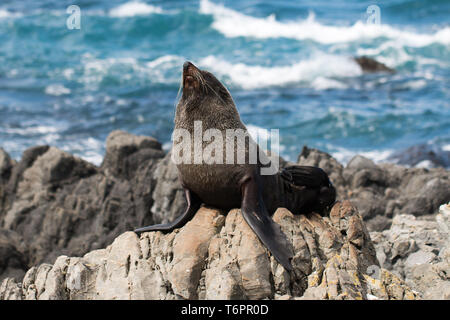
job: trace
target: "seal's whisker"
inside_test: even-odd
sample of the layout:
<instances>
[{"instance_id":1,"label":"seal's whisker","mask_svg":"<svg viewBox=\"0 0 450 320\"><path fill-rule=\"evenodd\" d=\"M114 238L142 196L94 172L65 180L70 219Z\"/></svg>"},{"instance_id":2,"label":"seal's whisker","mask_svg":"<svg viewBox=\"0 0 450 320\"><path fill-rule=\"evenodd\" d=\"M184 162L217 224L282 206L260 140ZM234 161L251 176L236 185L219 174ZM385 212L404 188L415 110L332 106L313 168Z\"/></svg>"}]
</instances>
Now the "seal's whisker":
<instances>
[{"instance_id":1,"label":"seal's whisker","mask_svg":"<svg viewBox=\"0 0 450 320\"><path fill-rule=\"evenodd\" d=\"M181 75L180 82L176 98L174 105L174 106L176 110L176 107L179 101L183 87L183 75Z\"/></svg>"},{"instance_id":2,"label":"seal's whisker","mask_svg":"<svg viewBox=\"0 0 450 320\"><path fill-rule=\"evenodd\" d=\"M216 90L213 89L210 85L206 83L206 86L219 98L222 103L226 104L226 103L222 98L216 91Z\"/></svg>"}]
</instances>

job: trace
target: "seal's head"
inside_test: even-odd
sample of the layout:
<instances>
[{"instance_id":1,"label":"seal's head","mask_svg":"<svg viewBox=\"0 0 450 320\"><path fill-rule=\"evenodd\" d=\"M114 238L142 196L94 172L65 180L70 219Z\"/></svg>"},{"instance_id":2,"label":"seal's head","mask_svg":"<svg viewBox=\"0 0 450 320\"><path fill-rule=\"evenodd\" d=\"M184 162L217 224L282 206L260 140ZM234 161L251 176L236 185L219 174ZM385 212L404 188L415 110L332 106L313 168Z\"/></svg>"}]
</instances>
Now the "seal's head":
<instances>
[{"instance_id":1,"label":"seal's head","mask_svg":"<svg viewBox=\"0 0 450 320\"><path fill-rule=\"evenodd\" d=\"M181 104L190 109L201 107L202 105L221 104L230 104L235 105L229 92L221 82L211 73L205 70L201 70L187 60L183 65L182 94L180 101Z\"/></svg>"}]
</instances>

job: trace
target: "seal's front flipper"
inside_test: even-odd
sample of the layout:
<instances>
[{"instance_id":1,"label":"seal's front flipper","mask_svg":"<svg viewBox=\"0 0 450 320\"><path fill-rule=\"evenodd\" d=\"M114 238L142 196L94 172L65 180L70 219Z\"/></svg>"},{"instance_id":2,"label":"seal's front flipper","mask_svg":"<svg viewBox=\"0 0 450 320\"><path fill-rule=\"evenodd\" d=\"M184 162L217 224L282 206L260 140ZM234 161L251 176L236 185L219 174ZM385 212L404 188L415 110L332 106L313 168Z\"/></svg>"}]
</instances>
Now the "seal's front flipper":
<instances>
[{"instance_id":1,"label":"seal's front flipper","mask_svg":"<svg viewBox=\"0 0 450 320\"><path fill-rule=\"evenodd\" d=\"M185 193L188 206L187 207L184 213L180 216L174 221L170 223L164 224L158 224L140 228L133 231L139 233L151 231L163 231L167 232L171 231L176 228L184 226L195 214L201 206L201 200L192 192L189 189L185 188Z\"/></svg>"},{"instance_id":2,"label":"seal's front flipper","mask_svg":"<svg viewBox=\"0 0 450 320\"><path fill-rule=\"evenodd\" d=\"M253 176L244 181L241 187L242 193L242 198L241 211L245 220L261 241L269 250L275 258L286 270L291 271L292 267L290 260L292 256L287 238L281 230L280 226L273 221L265 207L262 196L261 187L257 180Z\"/></svg>"}]
</instances>

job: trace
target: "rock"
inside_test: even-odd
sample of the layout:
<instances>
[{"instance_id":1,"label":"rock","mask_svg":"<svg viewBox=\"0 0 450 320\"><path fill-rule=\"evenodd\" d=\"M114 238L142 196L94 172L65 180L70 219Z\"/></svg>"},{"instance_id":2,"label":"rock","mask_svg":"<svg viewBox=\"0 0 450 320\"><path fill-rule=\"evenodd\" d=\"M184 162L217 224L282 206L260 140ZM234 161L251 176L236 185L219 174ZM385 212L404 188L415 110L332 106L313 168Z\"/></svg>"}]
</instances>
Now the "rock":
<instances>
[{"instance_id":1,"label":"rock","mask_svg":"<svg viewBox=\"0 0 450 320\"><path fill-rule=\"evenodd\" d=\"M440 228L441 223L437 221L438 217L434 220L424 217L416 218L415 216L402 214L394 217L391 228L382 232L372 232L371 236L376 248L379 261L382 267L393 272L403 278L408 285L415 290L422 293L423 298L428 299L450 299L450 279L449 275L450 265L450 260L448 254L450 251L450 234L446 228Z\"/></svg>"},{"instance_id":2,"label":"rock","mask_svg":"<svg viewBox=\"0 0 450 320\"><path fill-rule=\"evenodd\" d=\"M152 253L146 252L149 257L154 256L159 262L139 270L135 280L139 285L132 292L125 288L128 278L113 292L106 293L108 282L103 283L97 290L109 298L131 296L136 297L171 298L298 299L325 297L334 299L375 297L379 299L410 296L406 289L409 284L428 297L443 297L422 280L424 270L431 272L435 286L445 293L444 275L450 255L450 247L439 234L447 234L450 227L448 211L444 210L434 216L440 206L450 200L450 173L444 169L407 168L392 164L377 164L366 158L357 155L344 167L328 154L305 146L297 162L302 165L320 166L328 173L338 192L338 200L350 199L357 209L340 209L348 215L336 219L336 212L329 218L292 216L281 208L274 217L289 235L296 256L298 269L292 278L273 261L242 220L238 210L231 211L225 219L220 211L212 214L218 225L202 222L206 237L200 237L193 232L174 243L178 233L183 234L185 228L166 235L149 234L145 244L139 239L139 245L152 247ZM18 282L30 266L40 265L29 270L24 279L23 298L96 298L98 292L80 285L97 277L90 268L109 254L105 247L116 241L118 236L139 226L172 221L185 209L185 200L176 167L170 160L170 153L164 154L159 143L151 137L136 136L116 130L107 138L107 152L100 168L53 147L39 146L26 150L18 164L0 148L0 279L13 276ZM366 226L369 231L380 231L372 234L381 266L376 279L371 272L377 263L366 236ZM17 297L17 287L9 279L3 286L6 296ZM389 281L395 282L396 292L383 291ZM54 270L52 283L45 284L50 270ZM353 270L349 271L349 253L360 256L351 259ZM159 288L154 292L144 288L148 283ZM195 251L195 256L183 256L182 252ZM128 234L128 245L133 246L133 237ZM136 258L134 263L144 264L143 258ZM70 296L61 286L66 286L74 295ZM110 265L113 270L122 270L120 266ZM281 168L289 163L280 159ZM389 270L384 280L382 270ZM85 259L93 259L94 263L86 263ZM147 272L151 275L140 282ZM117 278L112 270L111 279ZM356 274L360 282L353 281ZM65 277L68 269L71 277ZM369 285L369 279L377 280ZM191 236L198 240L188 241ZM157 273L152 268L163 270ZM399 283L404 278L407 284Z\"/></svg>"},{"instance_id":3,"label":"rock","mask_svg":"<svg viewBox=\"0 0 450 320\"><path fill-rule=\"evenodd\" d=\"M130 179L134 174L140 165L149 158L153 158L155 153L161 150L161 145L155 138L144 136L136 136L126 132L117 130L110 133L106 141L106 154L101 166L107 175L110 174L119 177Z\"/></svg>"},{"instance_id":4,"label":"rock","mask_svg":"<svg viewBox=\"0 0 450 320\"><path fill-rule=\"evenodd\" d=\"M350 199L357 207L370 231L381 231L387 229L391 225L393 216L400 214L427 215L436 213L440 204L450 201L450 172L440 168L433 169L413 168L407 168L392 164L376 164L371 160L361 156L356 156L350 160L345 168L328 154L315 149L304 147L297 164L317 166L326 171L337 190L337 196L339 200Z\"/></svg>"},{"instance_id":5,"label":"rock","mask_svg":"<svg viewBox=\"0 0 450 320\"><path fill-rule=\"evenodd\" d=\"M22 300L22 289L20 285L21 284L16 283L13 278L6 278L0 285L0 300Z\"/></svg>"},{"instance_id":6,"label":"rock","mask_svg":"<svg viewBox=\"0 0 450 320\"><path fill-rule=\"evenodd\" d=\"M431 177L427 174L418 174L411 178L405 186L405 193L403 201L405 202L404 211L414 215L422 215L433 212L436 212L438 208L441 204L450 201L450 183L448 175L441 177L437 176Z\"/></svg>"},{"instance_id":7,"label":"rock","mask_svg":"<svg viewBox=\"0 0 450 320\"><path fill-rule=\"evenodd\" d=\"M14 162L10 157L4 150L3 148L0 148L0 181L7 181L9 178L11 171L12 168L15 163Z\"/></svg>"},{"instance_id":8,"label":"rock","mask_svg":"<svg viewBox=\"0 0 450 320\"><path fill-rule=\"evenodd\" d=\"M0 280L8 277L15 278L16 281L20 281L25 273L28 266L27 255L27 249L21 236L15 232L11 230L0 229L0 273L1 277Z\"/></svg>"},{"instance_id":9,"label":"rock","mask_svg":"<svg viewBox=\"0 0 450 320\"><path fill-rule=\"evenodd\" d=\"M387 159L396 163L402 165L413 167L417 167L434 168L438 167L449 168L450 166L450 151L446 151L428 144L419 144L400 151L396 152Z\"/></svg>"},{"instance_id":10,"label":"rock","mask_svg":"<svg viewBox=\"0 0 450 320\"><path fill-rule=\"evenodd\" d=\"M151 209L153 217L155 223L167 223L172 221L185 211L186 201L183 189L178 178L178 170L175 164L171 160L171 152L166 154L163 160L159 162L154 173L153 177L156 182L154 191L152 196L154 200L154 203Z\"/></svg>"},{"instance_id":11,"label":"rock","mask_svg":"<svg viewBox=\"0 0 450 320\"><path fill-rule=\"evenodd\" d=\"M154 203L152 196L156 182L153 178L156 165L164 156L159 143L151 137L138 137L122 132L113 132L108 139L107 155L101 168L53 147L44 146L32 148L25 151L20 162L12 167L10 176L5 188L5 192L0 199L3 208L0 212L0 227L21 234L27 251L27 264L21 274L31 265L47 262L52 264L59 255L82 255L89 251L104 247L112 242L119 234L137 227L154 223L150 209Z\"/></svg>"},{"instance_id":12,"label":"rock","mask_svg":"<svg viewBox=\"0 0 450 320\"><path fill-rule=\"evenodd\" d=\"M286 209L279 208L273 217L287 236L294 253L292 274L287 273L260 242L244 220L239 209L231 210L226 217L218 210L202 207L190 222L183 227L165 235L160 232L143 233L140 238L133 232L125 232L118 237L105 249L95 250L86 254L81 258L60 256L53 265L44 264L29 269L21 285L9 278L2 281L0 288L0 298L5 299L195 299L305 299L315 298L336 299L364 299L376 297L380 299L414 299L419 297L404 282L386 270L379 268L374 248L367 230L357 210L348 201L335 204L329 218L323 218L317 214L295 216ZM372 274L373 267L380 271L378 275Z\"/></svg>"},{"instance_id":13,"label":"rock","mask_svg":"<svg viewBox=\"0 0 450 320\"><path fill-rule=\"evenodd\" d=\"M379 62L372 58L370 58L366 56L363 56L359 57L355 57L354 59L360 66L364 73L365 72L369 73L380 72L386 72L393 73L396 71L395 70L388 67L382 63Z\"/></svg>"},{"instance_id":14,"label":"rock","mask_svg":"<svg viewBox=\"0 0 450 320\"><path fill-rule=\"evenodd\" d=\"M356 155L348 162L347 167L349 169L359 170L366 169L375 169L377 168L374 162L371 160L359 155Z\"/></svg>"},{"instance_id":15,"label":"rock","mask_svg":"<svg viewBox=\"0 0 450 320\"><path fill-rule=\"evenodd\" d=\"M13 167L16 165L15 161L11 159L9 155L0 147L0 220L3 215L3 209L6 205L6 200L7 188L8 182L12 172Z\"/></svg>"}]
</instances>

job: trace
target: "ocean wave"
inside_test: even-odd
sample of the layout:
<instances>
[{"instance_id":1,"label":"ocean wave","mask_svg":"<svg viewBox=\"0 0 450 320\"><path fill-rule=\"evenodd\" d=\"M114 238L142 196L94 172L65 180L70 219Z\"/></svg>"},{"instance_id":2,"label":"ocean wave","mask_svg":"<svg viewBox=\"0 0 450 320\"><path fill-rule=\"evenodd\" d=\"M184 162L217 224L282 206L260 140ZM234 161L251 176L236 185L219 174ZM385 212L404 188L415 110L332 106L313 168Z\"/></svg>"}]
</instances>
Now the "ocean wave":
<instances>
[{"instance_id":1,"label":"ocean wave","mask_svg":"<svg viewBox=\"0 0 450 320\"><path fill-rule=\"evenodd\" d=\"M83 66L82 75L78 80L91 89L96 89L96 85L100 84L107 76L112 76L122 81L131 81L134 79L139 79L153 83L164 84L175 84L179 83L179 71L184 61L183 57L175 55L164 55L153 60L149 61L140 61L135 58L109 58L103 59L95 58L90 55L85 55L82 60Z\"/></svg>"},{"instance_id":2,"label":"ocean wave","mask_svg":"<svg viewBox=\"0 0 450 320\"><path fill-rule=\"evenodd\" d=\"M409 62L414 62L421 66L428 65L435 65L441 67L448 67L449 65L448 61L431 58L424 57L420 55L416 54L409 53L407 48L405 47L403 43L395 40L390 40L381 44L377 47L373 48L363 48L361 47L357 49L357 56L369 56L376 57L378 61L392 68L395 68Z\"/></svg>"},{"instance_id":3,"label":"ocean wave","mask_svg":"<svg viewBox=\"0 0 450 320\"><path fill-rule=\"evenodd\" d=\"M312 58L293 63L289 65L269 67L258 65L249 65L242 63L233 63L211 55L199 59L197 64L201 68L213 72L220 80L224 80L231 85L245 89L251 89L267 87L297 85L308 86L317 90L336 89L344 89L348 87L343 78L360 76L362 71L359 65L352 59L348 57L319 53ZM96 89L95 84L100 84L105 77L110 76L126 81L133 79L141 79L155 84L178 85L180 80L181 67L186 58L176 55L164 55L150 61L139 61L134 58L116 58L98 59L88 56L83 59L82 77L76 78L91 89ZM63 94L62 90L51 90L54 94L59 93Z\"/></svg>"},{"instance_id":4,"label":"ocean wave","mask_svg":"<svg viewBox=\"0 0 450 320\"><path fill-rule=\"evenodd\" d=\"M354 77L363 74L360 66L352 59L346 57L324 54L319 54L312 58L285 66L266 67L257 65L249 65L241 63L233 64L224 60L211 56L207 56L199 61L199 65L207 68L218 75L229 78L233 84L237 85L245 89L250 89L274 86L283 86L303 82L310 83L312 87L318 90L333 88L345 88L346 84L334 78Z\"/></svg>"},{"instance_id":5,"label":"ocean wave","mask_svg":"<svg viewBox=\"0 0 450 320\"><path fill-rule=\"evenodd\" d=\"M45 89L45 93L49 95L57 96L66 95L71 93L71 89L67 88L60 84L51 84L53 85L48 85Z\"/></svg>"},{"instance_id":6,"label":"ocean wave","mask_svg":"<svg viewBox=\"0 0 450 320\"><path fill-rule=\"evenodd\" d=\"M131 17L140 15L159 14L165 13L162 8L137 1L130 1L132 2L127 2L114 8L110 10L109 15L112 17Z\"/></svg>"},{"instance_id":7,"label":"ocean wave","mask_svg":"<svg viewBox=\"0 0 450 320\"><path fill-rule=\"evenodd\" d=\"M199 13L211 15L215 18L212 27L227 37L279 38L280 37L302 40L308 39L325 44L342 43L384 37L398 41L405 45L413 47L422 47L434 43L450 44L450 27L446 27L432 34L425 34L401 30L385 24L375 25L358 21L351 26L341 26L325 25L316 21L314 13L310 13L306 20L280 22L276 20L273 14L265 18L252 17L207 0L201 0Z\"/></svg>"}]
</instances>

